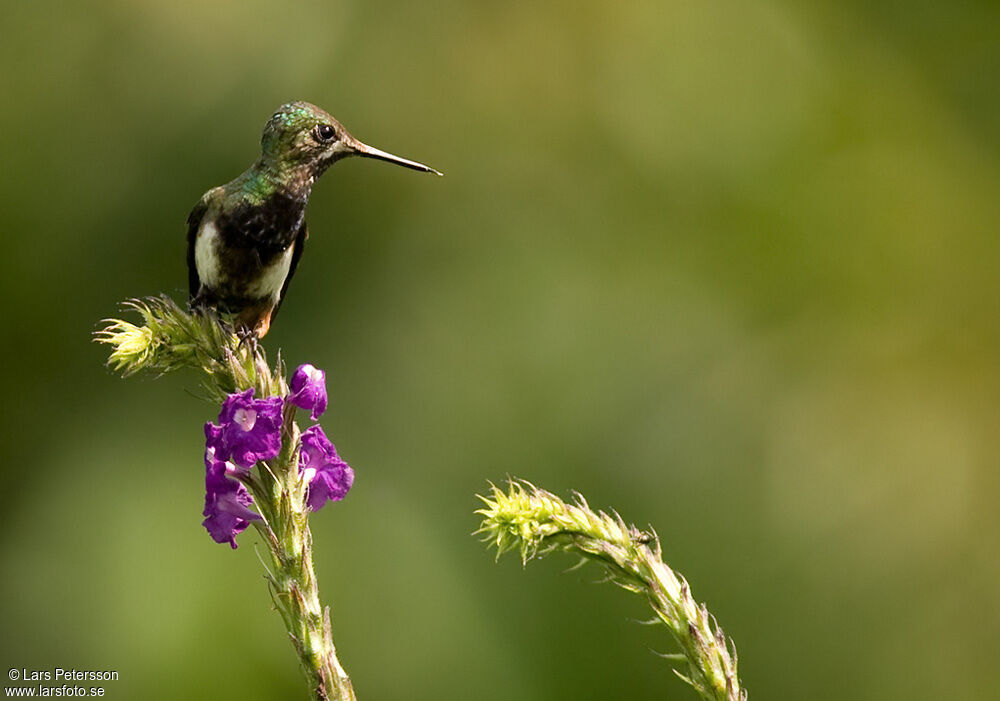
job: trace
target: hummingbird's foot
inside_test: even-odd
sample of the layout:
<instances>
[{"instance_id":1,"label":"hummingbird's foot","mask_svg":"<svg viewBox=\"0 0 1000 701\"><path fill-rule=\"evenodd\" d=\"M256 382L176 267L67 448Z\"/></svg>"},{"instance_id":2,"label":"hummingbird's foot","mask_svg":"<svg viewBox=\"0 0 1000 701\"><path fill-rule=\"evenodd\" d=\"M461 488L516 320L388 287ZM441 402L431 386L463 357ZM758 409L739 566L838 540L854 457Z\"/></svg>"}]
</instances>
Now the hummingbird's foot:
<instances>
[{"instance_id":1,"label":"hummingbird's foot","mask_svg":"<svg viewBox=\"0 0 1000 701\"><path fill-rule=\"evenodd\" d=\"M269 329L271 317L273 313L274 305L269 299L261 304L246 307L236 316L235 321L236 325L241 328L241 334L253 335L257 339L262 339L267 333Z\"/></svg>"},{"instance_id":2,"label":"hummingbird's foot","mask_svg":"<svg viewBox=\"0 0 1000 701\"><path fill-rule=\"evenodd\" d=\"M253 328L245 326L238 326L236 330L236 335L239 340L238 347L246 346L252 354L256 354L259 337L257 331Z\"/></svg>"},{"instance_id":3,"label":"hummingbird's foot","mask_svg":"<svg viewBox=\"0 0 1000 701\"><path fill-rule=\"evenodd\" d=\"M196 294L190 296L188 302L188 308L191 313L206 313L216 310L218 303L218 299L216 295L205 286L201 286Z\"/></svg>"}]
</instances>

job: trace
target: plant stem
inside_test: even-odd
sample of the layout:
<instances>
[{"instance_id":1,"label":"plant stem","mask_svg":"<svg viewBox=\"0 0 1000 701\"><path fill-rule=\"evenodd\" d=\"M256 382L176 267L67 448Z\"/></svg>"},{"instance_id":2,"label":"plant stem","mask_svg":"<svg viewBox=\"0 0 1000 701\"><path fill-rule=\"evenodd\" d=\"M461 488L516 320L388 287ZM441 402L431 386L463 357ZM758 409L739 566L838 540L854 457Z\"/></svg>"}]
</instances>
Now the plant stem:
<instances>
[{"instance_id":1,"label":"plant stem","mask_svg":"<svg viewBox=\"0 0 1000 701\"><path fill-rule=\"evenodd\" d=\"M294 420L295 406L287 405L284 412L283 451L260 472L260 482L251 486L255 501L265 521L255 524L269 546L273 567L266 577L274 604L281 616L307 679L313 698L317 701L355 701L355 695L349 678L338 660L332 638L329 610L321 607L312 556L312 538L307 519L309 511L306 505L306 483L301 479L297 468L298 460L299 429Z\"/></svg>"},{"instance_id":2,"label":"plant stem","mask_svg":"<svg viewBox=\"0 0 1000 701\"><path fill-rule=\"evenodd\" d=\"M745 701L748 695L739 682L735 648L706 608L693 600L687 581L663 562L660 544L656 535L627 524L618 515L592 510L580 494L572 505L551 493L525 482L510 481L507 493L494 486L488 497L480 497L486 507L476 512L484 517L479 533L498 549L498 556L508 550L519 550L524 563L534 557L559 549L602 564L612 582L628 590L645 596L659 621L663 623L680 646L682 654L674 658L687 662L687 675L675 670L676 674L694 688L705 701Z\"/></svg>"},{"instance_id":3,"label":"plant stem","mask_svg":"<svg viewBox=\"0 0 1000 701\"><path fill-rule=\"evenodd\" d=\"M262 520L253 523L266 542L272 559L266 575L271 596L296 651L315 701L356 701L352 685L338 659L332 639L329 609L321 607L312 556L312 537L308 526L307 485L297 470L300 432L295 420L295 406L286 403L283 415L282 451L276 458L259 464L253 472L240 478L251 493ZM110 318L94 337L113 348L108 364L125 376L141 371L167 373L187 366L201 372L203 390L208 400L222 402L230 393L254 388L260 397L288 395L280 355L274 370L268 366L262 347L243 343L212 314L189 314L166 296L129 301L125 307L139 313L145 325L140 326Z\"/></svg>"},{"instance_id":4,"label":"plant stem","mask_svg":"<svg viewBox=\"0 0 1000 701\"><path fill-rule=\"evenodd\" d=\"M272 599L281 616L299 659L313 698L317 701L355 701L355 696L350 679L339 662L332 639L329 608L321 609L316 579L313 570L310 530L304 523L301 529L295 529L295 538L301 546L289 548L279 540L269 540L274 570L267 577Z\"/></svg>"}]
</instances>

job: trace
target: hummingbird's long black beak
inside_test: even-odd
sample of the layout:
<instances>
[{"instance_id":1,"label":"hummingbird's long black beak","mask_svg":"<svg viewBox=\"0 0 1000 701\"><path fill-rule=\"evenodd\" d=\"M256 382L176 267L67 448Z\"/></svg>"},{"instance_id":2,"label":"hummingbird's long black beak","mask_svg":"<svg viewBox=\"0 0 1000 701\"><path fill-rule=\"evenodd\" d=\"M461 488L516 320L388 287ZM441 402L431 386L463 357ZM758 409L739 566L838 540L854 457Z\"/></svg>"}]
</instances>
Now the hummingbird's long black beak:
<instances>
[{"instance_id":1,"label":"hummingbird's long black beak","mask_svg":"<svg viewBox=\"0 0 1000 701\"><path fill-rule=\"evenodd\" d=\"M367 145L359 141L355 140L351 145L355 155L380 160L398 165L418 171L432 173L442 177L443 174L435 169L415 161L405 159L381 150Z\"/></svg>"}]
</instances>

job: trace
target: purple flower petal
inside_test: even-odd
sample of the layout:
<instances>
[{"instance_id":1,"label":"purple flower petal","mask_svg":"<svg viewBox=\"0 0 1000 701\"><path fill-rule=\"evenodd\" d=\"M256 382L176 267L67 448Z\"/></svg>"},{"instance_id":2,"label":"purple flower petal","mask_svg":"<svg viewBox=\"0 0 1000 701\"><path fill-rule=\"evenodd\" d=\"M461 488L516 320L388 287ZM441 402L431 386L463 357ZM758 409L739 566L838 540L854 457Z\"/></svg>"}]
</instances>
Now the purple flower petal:
<instances>
[{"instance_id":1,"label":"purple flower petal","mask_svg":"<svg viewBox=\"0 0 1000 701\"><path fill-rule=\"evenodd\" d=\"M218 459L215 447L208 445L206 449L205 457L206 473L206 493L203 525L218 544L228 542L234 550L237 546L235 539L237 535L246 529L251 521L261 519L259 515L249 509L253 501L246 488L242 483L227 476L236 473L238 469L230 463Z\"/></svg>"},{"instance_id":2,"label":"purple flower petal","mask_svg":"<svg viewBox=\"0 0 1000 701\"><path fill-rule=\"evenodd\" d=\"M282 400L278 396L261 399L253 399L254 390L252 388L241 393L229 395L223 404L219 417L220 426L206 426L206 439L218 449L220 457L228 458L241 467L250 468L257 462L275 457L281 450Z\"/></svg>"},{"instance_id":3,"label":"purple flower petal","mask_svg":"<svg viewBox=\"0 0 1000 701\"><path fill-rule=\"evenodd\" d=\"M326 376L324 371L320 370L309 364L300 365L293 375L290 384L291 392L288 397L288 401L300 408L310 411L312 420L318 419L326 410L328 399L325 382Z\"/></svg>"},{"instance_id":4,"label":"purple flower petal","mask_svg":"<svg viewBox=\"0 0 1000 701\"><path fill-rule=\"evenodd\" d=\"M343 499L352 486L354 479L354 471L345 463L341 463L317 472L310 484L307 504L312 511L317 511L328 501L338 501Z\"/></svg>"},{"instance_id":5,"label":"purple flower petal","mask_svg":"<svg viewBox=\"0 0 1000 701\"><path fill-rule=\"evenodd\" d=\"M302 433L299 463L299 468L309 483L308 507L316 512L328 501L337 501L342 500L352 486L354 479L353 470L339 457L333 444L328 439L320 426L316 425L311 427Z\"/></svg>"}]
</instances>

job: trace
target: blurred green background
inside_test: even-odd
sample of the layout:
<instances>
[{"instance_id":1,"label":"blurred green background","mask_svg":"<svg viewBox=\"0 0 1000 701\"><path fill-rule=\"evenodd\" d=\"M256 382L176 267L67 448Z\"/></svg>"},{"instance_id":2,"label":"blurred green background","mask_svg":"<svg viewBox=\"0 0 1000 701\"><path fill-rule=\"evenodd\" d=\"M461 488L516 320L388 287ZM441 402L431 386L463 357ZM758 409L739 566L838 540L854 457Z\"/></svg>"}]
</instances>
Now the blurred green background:
<instances>
[{"instance_id":1,"label":"blurred green background","mask_svg":"<svg viewBox=\"0 0 1000 701\"><path fill-rule=\"evenodd\" d=\"M1000 307L997 292L1000 208L1000 4L984 2L448 2L57 2L38 0L0 6L0 219L5 309L0 644L5 667L118 669L109 699L304 698L304 684L264 585L251 531L233 553L203 531L202 424L218 410L193 397L194 375L122 382L106 370L89 334L126 297L167 292L184 299L184 218L203 191L235 176L254 159L263 121L284 101L304 98L327 108L362 140L444 170L443 180L360 159L337 165L314 188L309 249L266 348L328 370L332 406L322 422L358 475L351 497L312 518L322 598L333 605L334 637L362 700L695 698L649 650L671 651L665 632L633 623L646 615L642 602L560 557L522 567L513 556L498 563L473 536L477 492L510 473L567 496L571 489L661 533L665 554L735 639L749 696L762 699L996 699L995 659L1000 646Z\"/></svg>"}]
</instances>

